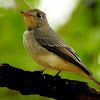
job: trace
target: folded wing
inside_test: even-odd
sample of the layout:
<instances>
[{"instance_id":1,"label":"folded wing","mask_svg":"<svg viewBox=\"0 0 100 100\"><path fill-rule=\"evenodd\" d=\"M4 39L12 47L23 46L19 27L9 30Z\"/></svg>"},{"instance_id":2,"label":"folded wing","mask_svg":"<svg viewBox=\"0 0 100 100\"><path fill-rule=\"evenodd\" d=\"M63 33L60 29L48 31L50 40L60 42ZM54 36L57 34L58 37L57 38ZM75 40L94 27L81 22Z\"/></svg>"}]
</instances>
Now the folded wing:
<instances>
[{"instance_id":1,"label":"folded wing","mask_svg":"<svg viewBox=\"0 0 100 100\"><path fill-rule=\"evenodd\" d=\"M76 65L77 66L79 66L83 71L89 75L93 75L92 74L82 63L80 59L72 48L68 46L64 40L56 33L53 31L52 31L49 33L42 31L41 30L42 34L40 34L37 30L34 34L34 36L37 42L43 47L49 51L54 53L60 57Z\"/></svg>"}]
</instances>

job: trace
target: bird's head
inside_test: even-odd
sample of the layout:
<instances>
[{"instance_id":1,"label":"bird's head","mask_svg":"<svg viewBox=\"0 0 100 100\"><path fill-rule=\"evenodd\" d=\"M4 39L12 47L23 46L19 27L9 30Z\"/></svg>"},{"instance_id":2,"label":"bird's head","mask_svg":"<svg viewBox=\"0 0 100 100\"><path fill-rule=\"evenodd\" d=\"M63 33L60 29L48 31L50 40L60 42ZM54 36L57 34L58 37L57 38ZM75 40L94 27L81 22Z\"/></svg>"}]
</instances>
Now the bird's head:
<instances>
[{"instance_id":1,"label":"bird's head","mask_svg":"<svg viewBox=\"0 0 100 100\"><path fill-rule=\"evenodd\" d=\"M46 25L46 27L50 25L48 24L47 19L45 13L37 9L30 9L26 11L22 11L20 12L24 15L25 27L26 25L26 30L31 30L37 28L44 28Z\"/></svg>"}]
</instances>

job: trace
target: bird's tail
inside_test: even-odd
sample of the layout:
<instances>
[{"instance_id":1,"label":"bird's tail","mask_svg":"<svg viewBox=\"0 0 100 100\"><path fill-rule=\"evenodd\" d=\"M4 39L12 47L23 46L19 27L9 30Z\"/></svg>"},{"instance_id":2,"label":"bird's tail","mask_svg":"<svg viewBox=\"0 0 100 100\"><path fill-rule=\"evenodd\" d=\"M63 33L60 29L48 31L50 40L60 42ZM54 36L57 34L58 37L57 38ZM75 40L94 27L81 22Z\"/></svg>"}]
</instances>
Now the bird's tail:
<instances>
[{"instance_id":1,"label":"bird's tail","mask_svg":"<svg viewBox=\"0 0 100 100\"><path fill-rule=\"evenodd\" d=\"M100 82L92 75L90 75L90 77L96 84L100 86Z\"/></svg>"}]
</instances>

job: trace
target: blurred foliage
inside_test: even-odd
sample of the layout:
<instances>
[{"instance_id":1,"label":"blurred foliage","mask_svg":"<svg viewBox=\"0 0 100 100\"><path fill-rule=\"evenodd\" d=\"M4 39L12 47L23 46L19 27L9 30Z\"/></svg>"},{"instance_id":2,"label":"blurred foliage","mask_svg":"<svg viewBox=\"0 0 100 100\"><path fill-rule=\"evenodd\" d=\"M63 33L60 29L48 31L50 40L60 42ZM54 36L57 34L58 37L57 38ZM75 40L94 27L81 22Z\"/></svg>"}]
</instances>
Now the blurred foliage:
<instances>
[{"instance_id":1,"label":"blurred foliage","mask_svg":"<svg viewBox=\"0 0 100 100\"><path fill-rule=\"evenodd\" d=\"M85 65L93 72L95 77L100 81L100 35L100 0L80 0L80 1L78 5L74 11L69 21L70 22L65 23L64 25L57 28L57 31L60 35L76 52L80 57ZM26 10L32 8L37 8L38 4L39 4L39 0L12 0L16 3L15 4L14 6L7 9L6 9L2 7L0 9L0 63L8 63L12 65L22 69L30 71L43 69L33 61L28 55L23 45L23 33L25 30L24 24L23 17L20 12L22 10ZM25 96L18 93L13 92L6 88L0 88L0 100L28 100L26 99L33 100L43 100L54 100L49 98L37 96L38 95L33 95ZM95 84L95 83L84 78L78 75L66 72L61 72L61 74L60 74L63 78L67 78L76 80L87 81L91 86L95 87L100 90L100 87ZM47 70L44 72L50 74L54 75L58 72L57 71Z\"/></svg>"}]
</instances>

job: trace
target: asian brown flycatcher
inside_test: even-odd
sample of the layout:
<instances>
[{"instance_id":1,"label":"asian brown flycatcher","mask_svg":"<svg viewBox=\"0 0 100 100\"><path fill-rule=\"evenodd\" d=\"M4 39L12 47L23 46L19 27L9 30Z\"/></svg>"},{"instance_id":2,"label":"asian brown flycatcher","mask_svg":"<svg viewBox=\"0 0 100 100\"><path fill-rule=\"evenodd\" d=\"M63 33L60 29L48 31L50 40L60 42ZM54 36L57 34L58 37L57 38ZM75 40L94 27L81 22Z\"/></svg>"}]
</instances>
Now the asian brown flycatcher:
<instances>
[{"instance_id":1,"label":"asian brown flycatcher","mask_svg":"<svg viewBox=\"0 0 100 100\"><path fill-rule=\"evenodd\" d=\"M75 52L60 36L52 29L48 23L45 13L37 9L30 9L26 11L21 11L21 12L24 16L24 18L26 30L24 33L23 38L23 42L26 49L28 53L34 61L38 63L40 65L44 67L46 67L55 70L62 71L66 71L75 73L84 77L88 79L93 80L96 84L100 85L100 82L95 79L93 75L85 66L81 61L80 59Z\"/></svg>"}]
</instances>

